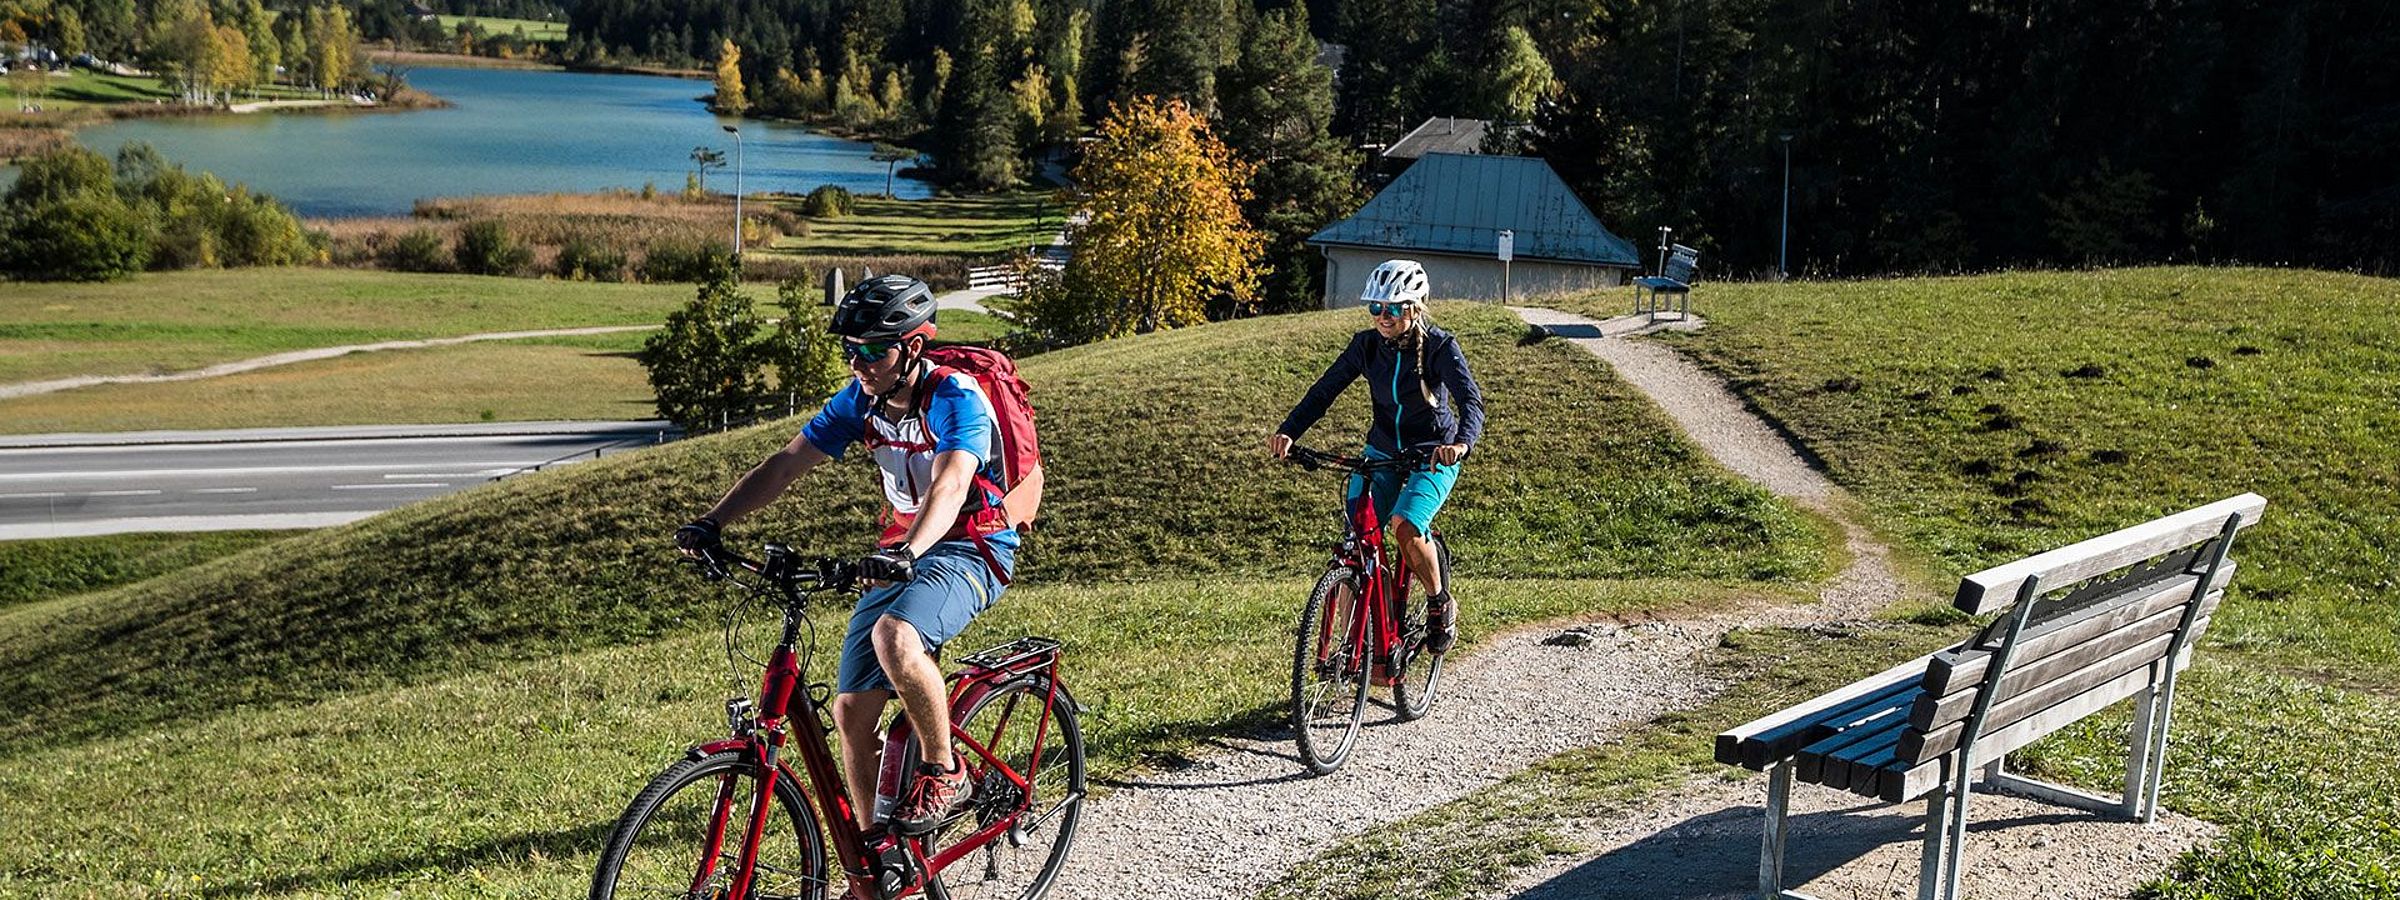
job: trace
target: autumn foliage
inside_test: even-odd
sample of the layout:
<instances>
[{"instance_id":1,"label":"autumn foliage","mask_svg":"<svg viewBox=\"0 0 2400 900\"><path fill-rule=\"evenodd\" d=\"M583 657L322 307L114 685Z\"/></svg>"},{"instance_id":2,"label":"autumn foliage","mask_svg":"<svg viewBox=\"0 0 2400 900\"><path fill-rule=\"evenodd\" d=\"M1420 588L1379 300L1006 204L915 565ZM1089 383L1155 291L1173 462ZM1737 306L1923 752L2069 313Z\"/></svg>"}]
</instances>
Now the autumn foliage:
<instances>
[{"instance_id":1,"label":"autumn foliage","mask_svg":"<svg viewBox=\"0 0 2400 900\"><path fill-rule=\"evenodd\" d=\"M1086 220L1068 227L1070 261L1060 277L1033 279L1017 309L1031 330L1055 343L1075 343L1202 323L1212 309L1245 308L1255 300L1265 237L1245 222L1241 208L1254 165L1241 161L1213 135L1206 120L1178 101L1141 98L1112 108L1073 176L1078 186L1068 199Z\"/></svg>"}]
</instances>

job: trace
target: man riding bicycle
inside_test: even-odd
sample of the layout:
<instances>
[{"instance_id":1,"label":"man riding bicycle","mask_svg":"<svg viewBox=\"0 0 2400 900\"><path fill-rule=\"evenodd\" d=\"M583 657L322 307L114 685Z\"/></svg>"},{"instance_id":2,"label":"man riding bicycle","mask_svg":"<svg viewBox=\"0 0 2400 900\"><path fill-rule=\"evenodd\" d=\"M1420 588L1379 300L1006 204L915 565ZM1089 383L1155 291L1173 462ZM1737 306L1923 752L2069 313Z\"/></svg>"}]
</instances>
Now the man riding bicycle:
<instances>
[{"instance_id":1,"label":"man riding bicycle","mask_svg":"<svg viewBox=\"0 0 2400 900\"><path fill-rule=\"evenodd\" d=\"M935 300L923 281L889 274L862 282L837 304L828 329L842 338L853 381L832 397L790 443L741 477L707 514L677 530L674 541L688 555L718 543L723 527L777 499L794 481L863 440L878 465L894 525L877 548L860 560L860 575L876 586L862 593L851 616L840 662L834 706L850 800L862 827L873 827L882 711L896 695L918 738L917 771L892 814L892 828L906 835L928 833L970 802L973 787L950 744L950 715L941 672L933 654L999 598L1012 574L1019 534L1003 519L989 530L969 530L970 520L991 528L997 516L975 516L1002 501L978 480L1005 488L997 413L974 376L948 370L939 378L924 354L935 333Z\"/></svg>"},{"instance_id":2,"label":"man riding bicycle","mask_svg":"<svg viewBox=\"0 0 2400 900\"><path fill-rule=\"evenodd\" d=\"M1480 437L1484 421L1481 393L1453 336L1431 324L1425 310L1430 281L1421 265L1411 260L1388 260L1373 270L1361 295L1375 327L1358 332L1267 441L1269 452L1285 459L1299 436L1318 421L1352 380L1366 377L1374 412L1365 455L1370 459L1393 459L1412 452L1423 454L1433 465L1413 472L1387 471L1353 477L1347 492L1351 499L1370 489L1379 520L1396 522L1397 545L1428 597L1426 651L1445 654L1455 643L1457 611L1430 540L1431 522L1457 481L1461 461Z\"/></svg>"}]
</instances>

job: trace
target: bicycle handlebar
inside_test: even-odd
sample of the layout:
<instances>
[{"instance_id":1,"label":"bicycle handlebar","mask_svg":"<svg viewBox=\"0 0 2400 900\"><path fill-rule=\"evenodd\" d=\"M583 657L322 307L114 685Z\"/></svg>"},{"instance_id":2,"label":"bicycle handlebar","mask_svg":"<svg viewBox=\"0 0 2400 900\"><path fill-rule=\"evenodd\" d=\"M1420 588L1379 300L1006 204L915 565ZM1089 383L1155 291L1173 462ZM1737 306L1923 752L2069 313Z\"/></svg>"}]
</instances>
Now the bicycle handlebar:
<instances>
[{"instance_id":1,"label":"bicycle handlebar","mask_svg":"<svg viewBox=\"0 0 2400 900\"><path fill-rule=\"evenodd\" d=\"M855 586L858 566L855 561L837 557L803 558L793 553L787 545L770 541L764 545L766 559L762 561L747 558L720 544L700 548L687 560L704 577L712 581L729 579L736 568L758 575L774 587L794 594L812 591L847 590Z\"/></svg>"},{"instance_id":2,"label":"bicycle handlebar","mask_svg":"<svg viewBox=\"0 0 2400 900\"><path fill-rule=\"evenodd\" d=\"M1404 469L1413 470L1427 467L1431 461L1430 455L1420 450L1407 451L1397 457L1370 460L1362 457L1345 456L1294 444L1289 450L1287 461L1310 471L1328 467L1354 472L1367 472Z\"/></svg>"}]
</instances>

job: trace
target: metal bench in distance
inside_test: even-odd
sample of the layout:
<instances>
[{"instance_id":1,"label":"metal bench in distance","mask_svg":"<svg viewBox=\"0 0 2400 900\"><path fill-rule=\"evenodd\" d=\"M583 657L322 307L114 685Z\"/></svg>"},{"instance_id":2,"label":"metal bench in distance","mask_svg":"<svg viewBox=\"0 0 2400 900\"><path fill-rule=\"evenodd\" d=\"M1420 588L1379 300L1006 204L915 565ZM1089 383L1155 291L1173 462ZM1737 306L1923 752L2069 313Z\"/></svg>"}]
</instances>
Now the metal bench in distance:
<instances>
[{"instance_id":1,"label":"metal bench in distance","mask_svg":"<svg viewBox=\"0 0 2400 900\"><path fill-rule=\"evenodd\" d=\"M1649 313L1652 321L1662 320L1665 313L1672 312L1674 321L1688 318L1690 289L1696 278L1698 250L1675 243L1659 275L1635 278L1635 313Z\"/></svg>"}]
</instances>

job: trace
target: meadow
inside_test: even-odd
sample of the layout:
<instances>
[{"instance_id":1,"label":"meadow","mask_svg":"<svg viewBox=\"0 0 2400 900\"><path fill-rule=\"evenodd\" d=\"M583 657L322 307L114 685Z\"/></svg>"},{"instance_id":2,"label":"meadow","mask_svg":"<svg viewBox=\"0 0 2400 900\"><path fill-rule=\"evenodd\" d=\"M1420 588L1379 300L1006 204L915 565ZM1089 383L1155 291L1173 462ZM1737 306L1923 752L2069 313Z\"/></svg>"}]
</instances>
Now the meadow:
<instances>
[{"instance_id":1,"label":"meadow","mask_svg":"<svg viewBox=\"0 0 2400 900\"><path fill-rule=\"evenodd\" d=\"M789 421L490 485L347 526L280 540L136 584L0 608L0 691L13 698L0 734L0 892L300 895L395 891L427 895L550 895L586 878L592 847L641 777L708 732L728 677L720 641L729 598L674 566L664 537L759 456L788 438ZM1261 464L1261 438L1358 323L1351 312L1219 324L1028 358L1054 478L1017 592L961 642L1032 632L1065 638L1100 772L1113 772L1231 729L1259 728L1277 716L1290 619L1335 522L1333 480ZM1502 310L1463 307L1441 311L1479 361L1495 419L1569 424L1496 432L1448 513L1476 607L1467 636L1565 615L1707 607L1761 594L1783 597L1829 570L1827 527L1719 471L1595 361L1559 344L1519 344L1524 329ZM808 482L802 496L732 530L736 541L787 538L806 551L856 552L877 497L864 467L850 465ZM1364 428L1364 402L1354 397L1312 439L1341 447ZM81 773L121 767L149 775L100 785Z\"/></svg>"}]
</instances>

